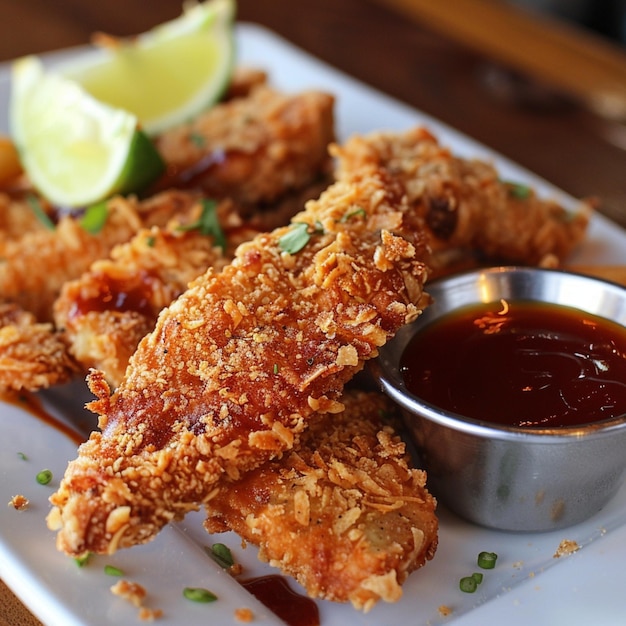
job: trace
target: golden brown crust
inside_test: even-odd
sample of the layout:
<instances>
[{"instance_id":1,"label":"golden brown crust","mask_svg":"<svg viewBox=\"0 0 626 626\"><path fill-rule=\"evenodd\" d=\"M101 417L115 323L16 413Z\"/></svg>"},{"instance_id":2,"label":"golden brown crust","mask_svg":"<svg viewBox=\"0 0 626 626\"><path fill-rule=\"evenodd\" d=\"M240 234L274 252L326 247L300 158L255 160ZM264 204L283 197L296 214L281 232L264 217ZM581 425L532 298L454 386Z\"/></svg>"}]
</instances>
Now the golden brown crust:
<instances>
[{"instance_id":1,"label":"golden brown crust","mask_svg":"<svg viewBox=\"0 0 626 626\"><path fill-rule=\"evenodd\" d=\"M309 92L292 95L282 94L262 84L244 98L237 98L213 107L188 124L166 132L157 139L157 146L167 165L167 172L159 187L192 187L202 189L207 196L219 199L227 197L244 206L274 203L289 190L306 187L328 172L331 164L328 153L328 144L334 140L334 97L322 92Z\"/></svg>"},{"instance_id":2,"label":"golden brown crust","mask_svg":"<svg viewBox=\"0 0 626 626\"><path fill-rule=\"evenodd\" d=\"M368 610L379 600L390 602L398 600L402 593L401 586L410 572L421 566L436 553L438 525L434 500L425 489L425 472L411 468L403 443L386 422L385 415L395 412L392 403L381 394L349 391L341 398L346 410L313 422L301 438L299 448L250 472L234 484L225 484L207 507L206 527L210 533L233 529L248 542L260 547L259 557L297 579L310 596L341 602L349 601L358 609Z\"/></svg>"},{"instance_id":3,"label":"golden brown crust","mask_svg":"<svg viewBox=\"0 0 626 626\"><path fill-rule=\"evenodd\" d=\"M67 382L80 370L68 353L65 344L49 323L38 323L32 313L23 310L13 303L0 303L0 391L12 390L17 391L23 390L32 391Z\"/></svg>"},{"instance_id":4,"label":"golden brown crust","mask_svg":"<svg viewBox=\"0 0 626 626\"><path fill-rule=\"evenodd\" d=\"M211 500L223 474L232 480L294 446L308 419L317 414L341 410L340 396L344 385L400 326L416 318L425 301L422 286L427 274L419 232L405 229L403 217L407 210L404 190L386 169L367 166L331 186L317 201L312 201L293 221L308 224L310 238L302 249L291 254L284 250L284 237L292 232L292 225L257 237L239 247L234 262L218 274L208 272L160 315L155 331L143 339L132 358L124 380L111 397L101 374L93 373L89 383L98 400L91 407L100 414L101 433L95 433L80 449L78 458L71 462L59 489L51 499L57 509L50 514L50 525L58 529L58 547L70 554L110 551L150 540L164 524Z\"/></svg>"},{"instance_id":5,"label":"golden brown crust","mask_svg":"<svg viewBox=\"0 0 626 626\"><path fill-rule=\"evenodd\" d=\"M584 238L589 221L591 206L581 205L576 212L568 211L553 200L539 198L534 190L529 187L502 180L496 168L490 163L476 159L466 159L455 156L424 128L417 128L405 133L373 133L366 138L354 137L334 153L338 156L338 177L367 163L385 161L405 182L409 201L415 213L423 219L433 253L431 265L436 274L474 264L490 264L503 262L528 265L562 262Z\"/></svg>"}]
</instances>

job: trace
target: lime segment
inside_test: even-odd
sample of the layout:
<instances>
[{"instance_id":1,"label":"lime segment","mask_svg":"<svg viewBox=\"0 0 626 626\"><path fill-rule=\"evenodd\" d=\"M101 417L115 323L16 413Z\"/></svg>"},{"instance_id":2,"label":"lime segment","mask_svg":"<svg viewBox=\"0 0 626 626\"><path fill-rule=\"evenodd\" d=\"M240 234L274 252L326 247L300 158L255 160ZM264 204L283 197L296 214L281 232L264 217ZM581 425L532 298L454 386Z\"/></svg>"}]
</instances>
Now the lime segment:
<instances>
[{"instance_id":1,"label":"lime segment","mask_svg":"<svg viewBox=\"0 0 626 626\"><path fill-rule=\"evenodd\" d=\"M136 115L147 134L154 135L193 117L216 102L228 86L234 65L235 49L233 26L235 11L235 0L212 0L201 4L187 5L180 17L129 40L111 40L96 53L58 69L66 76L79 83L95 98L112 106L130 111Z\"/></svg>"},{"instance_id":2,"label":"lime segment","mask_svg":"<svg viewBox=\"0 0 626 626\"><path fill-rule=\"evenodd\" d=\"M139 130L136 116L129 112L106 105L93 98L74 82L54 73L46 73L38 58L30 56L14 62L10 115L11 131L23 165L33 185L51 202L60 206L73 207L85 206L118 193L138 191L158 176L163 171L163 162L150 140Z\"/></svg>"}]
</instances>

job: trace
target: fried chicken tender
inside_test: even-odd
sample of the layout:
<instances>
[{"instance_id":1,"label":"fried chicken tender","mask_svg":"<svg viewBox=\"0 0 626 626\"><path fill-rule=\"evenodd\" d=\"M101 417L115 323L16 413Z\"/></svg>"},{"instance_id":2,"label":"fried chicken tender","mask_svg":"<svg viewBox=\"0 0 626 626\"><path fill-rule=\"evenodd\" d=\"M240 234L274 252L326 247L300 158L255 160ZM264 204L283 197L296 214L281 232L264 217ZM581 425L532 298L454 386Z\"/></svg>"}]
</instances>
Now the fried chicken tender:
<instances>
[{"instance_id":1,"label":"fried chicken tender","mask_svg":"<svg viewBox=\"0 0 626 626\"><path fill-rule=\"evenodd\" d=\"M89 407L99 414L100 432L94 432L69 465L57 492L50 498L54 507L47 518L50 528L57 530L57 547L68 554L107 553L151 540L164 525L209 502L218 494L221 480L232 480L295 447L308 422L321 414L340 412L343 387L402 325L415 319L428 300L422 289L428 272L423 261L428 256L418 230L404 226L406 190L386 167L366 165L337 181L295 218L291 225L258 236L238 248L234 261L219 274L209 270L159 316L155 330L140 342L121 383L112 395L102 373L91 372L89 386L97 398Z\"/></svg>"},{"instance_id":2,"label":"fried chicken tender","mask_svg":"<svg viewBox=\"0 0 626 626\"><path fill-rule=\"evenodd\" d=\"M169 230L153 227L141 231L129 242L115 247L109 259L97 260L81 278L65 284L61 294L55 303L54 315L56 327L63 330L63 337L68 345L68 350L84 369L97 368L104 371L110 384L117 386L122 378L129 360L141 339L153 329L159 313L184 291L189 283L211 267L219 269L227 263L221 248L214 245L214 239L196 230L184 231L173 228Z\"/></svg>"},{"instance_id":3,"label":"fried chicken tender","mask_svg":"<svg viewBox=\"0 0 626 626\"><path fill-rule=\"evenodd\" d=\"M50 323L38 323L32 313L22 310L14 303L0 303L0 391L32 391L67 382L80 370L68 353L65 345Z\"/></svg>"},{"instance_id":4,"label":"fried chicken tender","mask_svg":"<svg viewBox=\"0 0 626 626\"><path fill-rule=\"evenodd\" d=\"M167 165L167 172L158 187L189 187L201 189L207 196L219 199L227 197L240 206L258 209L260 205L276 203L289 190L302 189L329 175L332 167L327 147L334 138L334 97L323 92L308 92L292 95L283 94L265 85L259 85L246 97L232 99L214 106L189 123L165 132L156 141L157 147Z\"/></svg>"},{"instance_id":5,"label":"fried chicken tender","mask_svg":"<svg viewBox=\"0 0 626 626\"><path fill-rule=\"evenodd\" d=\"M554 201L539 198L532 188L502 180L494 165L480 160L455 157L425 128L416 128L406 133L379 132L364 138L356 136L340 149L337 175L360 167L367 162L385 162L404 180L409 202L415 211L425 222L433 254L431 265L434 274L447 272L463 266L504 262L527 265L560 264L584 238L588 226L591 208L583 204L577 212L568 211Z\"/></svg>"},{"instance_id":6,"label":"fried chicken tender","mask_svg":"<svg viewBox=\"0 0 626 626\"><path fill-rule=\"evenodd\" d=\"M425 472L412 468L403 443L382 415L394 413L393 403L381 394L350 390L341 398L346 410L313 422L301 438L299 447L247 474L237 482L225 486L208 504L205 526L209 532L234 530L246 541L259 547L259 557L297 579L310 596L338 602L351 602L355 608L367 611L379 600L394 602L402 596L401 586L409 574L433 557L437 546L438 522L435 513L436 502L425 488Z\"/></svg>"}]
</instances>

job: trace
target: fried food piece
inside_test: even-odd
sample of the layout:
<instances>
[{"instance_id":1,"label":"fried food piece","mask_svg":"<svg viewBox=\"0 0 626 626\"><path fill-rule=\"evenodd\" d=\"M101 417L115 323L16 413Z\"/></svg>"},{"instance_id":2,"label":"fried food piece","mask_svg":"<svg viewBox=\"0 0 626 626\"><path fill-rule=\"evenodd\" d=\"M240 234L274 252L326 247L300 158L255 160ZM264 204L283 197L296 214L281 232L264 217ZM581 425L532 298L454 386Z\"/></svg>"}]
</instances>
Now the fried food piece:
<instances>
[{"instance_id":1,"label":"fried food piece","mask_svg":"<svg viewBox=\"0 0 626 626\"><path fill-rule=\"evenodd\" d=\"M411 467L404 444L381 415L394 413L393 403L381 394L349 390L342 398L346 410L312 423L302 436L298 448L248 473L236 483L223 486L220 492L208 505L205 526L209 532L235 531L246 541L259 547L259 557L297 579L310 596L338 602L351 602L355 608L367 611L379 600L394 602L402 596L401 586L409 574L434 556L437 545L438 523L435 513L436 502L425 488L426 473Z\"/></svg>"},{"instance_id":2,"label":"fried food piece","mask_svg":"<svg viewBox=\"0 0 626 626\"><path fill-rule=\"evenodd\" d=\"M583 204L575 214L551 200L540 199L531 188L502 180L492 164L474 159L465 159L453 156L449 149L441 146L430 132L423 128L416 128L406 133L376 133L366 139L355 137L341 149L337 175L360 167L363 162L384 161L405 181L409 202L425 222L433 255L431 262L434 274L448 272L453 269L482 264L503 262L528 265L562 262L585 236L591 208Z\"/></svg>"},{"instance_id":3,"label":"fried food piece","mask_svg":"<svg viewBox=\"0 0 626 626\"><path fill-rule=\"evenodd\" d=\"M109 259L99 260L79 279L66 283L55 304L54 315L57 328L61 329L69 351L85 370L95 367L104 371L110 384L117 386L122 378L130 357L143 337L154 328L158 314L186 289L187 284L210 268L220 269L227 263L221 248L214 245L214 239L196 230L178 230L174 227L168 230L155 227L141 231L129 242L115 247Z\"/></svg>"},{"instance_id":4,"label":"fried food piece","mask_svg":"<svg viewBox=\"0 0 626 626\"><path fill-rule=\"evenodd\" d=\"M218 493L220 480L232 480L293 448L307 424L313 417L342 410L341 397L344 385L402 325L415 319L428 300L422 289L427 272L423 259L428 257L416 228L405 229L406 191L385 167L366 165L333 185L286 226L239 246L234 261L218 274L209 270L159 316L155 330L141 341L122 382L112 396L101 372L92 372L88 382L97 399L89 407L99 414L100 432L94 432L68 467L58 490L50 499L54 507L48 517L49 527L58 530L57 547L68 554L107 553L151 540L165 524L206 503Z\"/></svg>"},{"instance_id":5,"label":"fried food piece","mask_svg":"<svg viewBox=\"0 0 626 626\"><path fill-rule=\"evenodd\" d=\"M67 382L80 370L68 353L65 345L50 323L38 323L33 314L23 310L13 303L0 303L0 390L32 391Z\"/></svg>"},{"instance_id":6,"label":"fried food piece","mask_svg":"<svg viewBox=\"0 0 626 626\"><path fill-rule=\"evenodd\" d=\"M215 106L189 123L166 132L157 139L157 147L167 165L167 171L158 188L176 187L197 188L214 199L231 198L237 205L257 208L263 204L275 203L289 190L301 189L330 174L331 162L328 152L328 144L334 140L333 96L319 92L309 92L287 96L261 84L246 97L233 99Z\"/></svg>"}]
</instances>

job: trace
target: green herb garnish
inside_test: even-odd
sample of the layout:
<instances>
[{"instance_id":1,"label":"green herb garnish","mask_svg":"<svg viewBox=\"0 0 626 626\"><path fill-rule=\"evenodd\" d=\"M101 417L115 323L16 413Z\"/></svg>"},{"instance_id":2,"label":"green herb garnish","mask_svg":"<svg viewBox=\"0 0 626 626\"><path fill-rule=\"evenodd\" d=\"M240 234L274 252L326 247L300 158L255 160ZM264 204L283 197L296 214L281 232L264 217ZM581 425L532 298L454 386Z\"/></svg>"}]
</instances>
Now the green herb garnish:
<instances>
[{"instance_id":1,"label":"green herb garnish","mask_svg":"<svg viewBox=\"0 0 626 626\"><path fill-rule=\"evenodd\" d=\"M104 566L104 570L105 574L112 576L122 576L124 572L120 569L114 566L108 564Z\"/></svg>"},{"instance_id":2,"label":"green herb garnish","mask_svg":"<svg viewBox=\"0 0 626 626\"><path fill-rule=\"evenodd\" d=\"M354 217L365 217L367 216L366 212L363 208L359 207L350 211L349 211L344 214L340 221L344 223Z\"/></svg>"},{"instance_id":3,"label":"green herb garnish","mask_svg":"<svg viewBox=\"0 0 626 626\"><path fill-rule=\"evenodd\" d=\"M25 453L21 452L18 452L17 454L20 459L27 462L28 458Z\"/></svg>"},{"instance_id":4,"label":"green herb garnish","mask_svg":"<svg viewBox=\"0 0 626 626\"><path fill-rule=\"evenodd\" d=\"M46 485L51 482L53 475L50 469L45 469L37 473L36 477L36 481L41 485Z\"/></svg>"},{"instance_id":5,"label":"green herb garnish","mask_svg":"<svg viewBox=\"0 0 626 626\"><path fill-rule=\"evenodd\" d=\"M95 235L100 233L106 222L108 215L108 204L105 200L88 207L80 220L80 224L83 229L89 233Z\"/></svg>"},{"instance_id":6,"label":"green herb garnish","mask_svg":"<svg viewBox=\"0 0 626 626\"><path fill-rule=\"evenodd\" d=\"M73 558L78 567L82 567L86 565L91 557L91 553L87 551L87 553L81 556Z\"/></svg>"},{"instance_id":7,"label":"green herb garnish","mask_svg":"<svg viewBox=\"0 0 626 626\"><path fill-rule=\"evenodd\" d=\"M224 249L226 248L226 238L220 226L217 214L217 210L218 203L213 200L204 199L201 201L202 207L201 217L196 222L186 225L182 225L177 228L184 231L197 230L203 235L213 237L215 245Z\"/></svg>"},{"instance_id":8,"label":"green herb garnish","mask_svg":"<svg viewBox=\"0 0 626 626\"><path fill-rule=\"evenodd\" d=\"M530 197L531 193L531 189L526 185L508 181L504 181L507 186L509 195L514 198L521 199L526 199Z\"/></svg>"},{"instance_id":9,"label":"green herb garnish","mask_svg":"<svg viewBox=\"0 0 626 626\"><path fill-rule=\"evenodd\" d=\"M27 197L27 202L30 207L34 213L36 217L40 222L46 229L54 231L56 226L48 214L47 214L38 198L32 194Z\"/></svg>"},{"instance_id":10,"label":"green herb garnish","mask_svg":"<svg viewBox=\"0 0 626 626\"><path fill-rule=\"evenodd\" d=\"M234 565L235 563L234 559L230 550L227 546L221 543L217 543L208 548L205 549L208 555L224 569L228 569Z\"/></svg>"},{"instance_id":11,"label":"green herb garnish","mask_svg":"<svg viewBox=\"0 0 626 626\"><path fill-rule=\"evenodd\" d=\"M478 584L476 580L473 576L467 576L460 579L459 584L459 589L465 593L473 593L476 591Z\"/></svg>"},{"instance_id":12,"label":"green herb garnish","mask_svg":"<svg viewBox=\"0 0 626 626\"><path fill-rule=\"evenodd\" d=\"M198 588L186 587L183 591L184 597L189 600L200 603L208 603L213 602L217 600L217 596L209 590L202 588Z\"/></svg>"},{"instance_id":13,"label":"green herb garnish","mask_svg":"<svg viewBox=\"0 0 626 626\"><path fill-rule=\"evenodd\" d=\"M308 231L309 225L301 222L291 223L288 231L283 236L279 238L278 244L281 250L290 254L295 254L303 249L309 241L311 236Z\"/></svg>"},{"instance_id":14,"label":"green herb garnish","mask_svg":"<svg viewBox=\"0 0 626 626\"><path fill-rule=\"evenodd\" d=\"M477 564L480 568L485 569L493 569L495 566L497 558L497 553L483 551L479 553L477 560Z\"/></svg>"}]
</instances>

